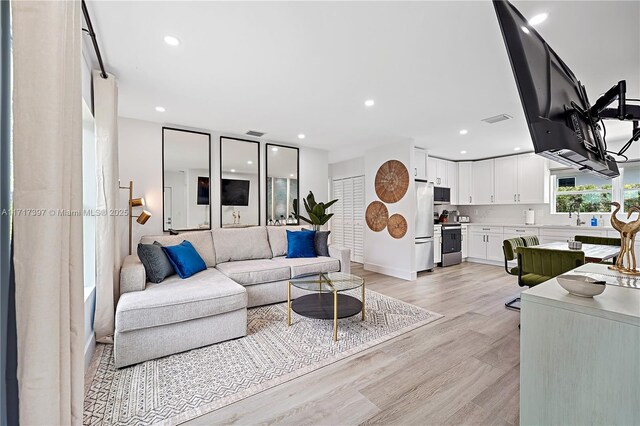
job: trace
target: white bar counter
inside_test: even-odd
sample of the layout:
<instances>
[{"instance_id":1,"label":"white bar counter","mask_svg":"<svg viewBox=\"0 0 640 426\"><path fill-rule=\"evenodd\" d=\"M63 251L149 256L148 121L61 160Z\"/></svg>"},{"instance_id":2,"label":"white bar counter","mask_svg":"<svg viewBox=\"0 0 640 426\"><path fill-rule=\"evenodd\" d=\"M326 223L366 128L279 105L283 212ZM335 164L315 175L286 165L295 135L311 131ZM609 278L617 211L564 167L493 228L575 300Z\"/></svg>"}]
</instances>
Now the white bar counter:
<instances>
[{"instance_id":1,"label":"white bar counter","mask_svg":"<svg viewBox=\"0 0 640 426\"><path fill-rule=\"evenodd\" d=\"M521 298L521 337L520 358L521 362L520 421L521 425L640 425L640 289L609 284L603 293L593 298L584 298L571 295L560 286L555 278L523 292ZM606 265L587 264L569 273L603 274L608 283L620 282L627 283L632 282L628 277L608 269Z\"/></svg>"}]
</instances>

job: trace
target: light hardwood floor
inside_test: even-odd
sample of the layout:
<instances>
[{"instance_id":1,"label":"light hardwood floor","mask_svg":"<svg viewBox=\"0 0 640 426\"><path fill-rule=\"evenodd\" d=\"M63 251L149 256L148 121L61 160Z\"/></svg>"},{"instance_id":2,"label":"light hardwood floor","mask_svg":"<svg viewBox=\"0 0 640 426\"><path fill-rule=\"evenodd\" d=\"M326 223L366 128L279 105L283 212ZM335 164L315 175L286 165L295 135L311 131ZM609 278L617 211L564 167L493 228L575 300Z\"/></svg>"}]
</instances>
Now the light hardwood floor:
<instances>
[{"instance_id":1,"label":"light hardwood floor","mask_svg":"<svg viewBox=\"0 0 640 426\"><path fill-rule=\"evenodd\" d=\"M352 273L366 277L367 288L444 315L442 319L369 349L361 353L193 420L188 424L318 424L327 425L370 424L424 424L515 425L519 421L519 313L505 309L504 303L520 291L514 278L506 274L503 268L472 263L458 265L419 274L417 281L405 281L366 271L358 264L353 264Z\"/></svg>"}]
</instances>

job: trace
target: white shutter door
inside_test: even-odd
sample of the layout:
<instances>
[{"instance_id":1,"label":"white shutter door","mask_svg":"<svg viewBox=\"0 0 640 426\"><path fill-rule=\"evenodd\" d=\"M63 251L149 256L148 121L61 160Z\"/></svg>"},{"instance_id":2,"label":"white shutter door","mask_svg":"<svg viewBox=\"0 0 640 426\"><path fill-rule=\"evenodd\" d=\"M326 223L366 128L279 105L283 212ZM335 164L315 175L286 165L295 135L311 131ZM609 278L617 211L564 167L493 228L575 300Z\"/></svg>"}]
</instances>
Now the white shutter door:
<instances>
[{"instance_id":1,"label":"white shutter door","mask_svg":"<svg viewBox=\"0 0 640 426\"><path fill-rule=\"evenodd\" d=\"M351 254L352 261L363 263L364 259L364 225L365 195L364 176L360 176L353 179L353 203L354 207L353 211L354 233L354 243Z\"/></svg>"},{"instance_id":2,"label":"white shutter door","mask_svg":"<svg viewBox=\"0 0 640 426\"><path fill-rule=\"evenodd\" d=\"M337 246L344 246L344 240L343 235L344 219L343 208L342 208L344 196L343 189L343 180L332 180L332 199L336 199L340 200L330 208L334 215L330 221L331 229L331 242Z\"/></svg>"},{"instance_id":3,"label":"white shutter door","mask_svg":"<svg viewBox=\"0 0 640 426\"><path fill-rule=\"evenodd\" d=\"M344 202L343 205L344 223L343 227L344 235L343 246L352 250L353 251L354 230L353 223L353 210L354 206L353 201L353 178L343 179L344 186L343 189L343 198Z\"/></svg>"}]
</instances>

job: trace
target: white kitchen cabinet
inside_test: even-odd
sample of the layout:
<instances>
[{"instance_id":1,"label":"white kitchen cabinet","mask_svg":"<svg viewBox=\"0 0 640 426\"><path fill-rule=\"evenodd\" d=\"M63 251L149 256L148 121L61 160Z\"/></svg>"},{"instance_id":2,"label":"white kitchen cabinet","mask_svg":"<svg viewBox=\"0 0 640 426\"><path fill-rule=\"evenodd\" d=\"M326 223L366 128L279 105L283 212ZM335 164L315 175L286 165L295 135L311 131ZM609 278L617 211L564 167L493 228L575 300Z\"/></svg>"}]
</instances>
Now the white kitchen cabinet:
<instances>
[{"instance_id":1,"label":"white kitchen cabinet","mask_svg":"<svg viewBox=\"0 0 640 426\"><path fill-rule=\"evenodd\" d=\"M585 226L582 228L571 228L567 229L557 228L546 228L544 227L540 229L540 242L543 244L554 242L565 242L576 237L576 235L591 236L606 236L607 232L608 231L596 228L590 228Z\"/></svg>"},{"instance_id":2,"label":"white kitchen cabinet","mask_svg":"<svg viewBox=\"0 0 640 426\"><path fill-rule=\"evenodd\" d=\"M435 186L444 187L450 187L449 177L450 175L449 169L454 167L455 163L450 161L436 158L432 157L428 157L427 162L427 180L434 183Z\"/></svg>"},{"instance_id":3,"label":"white kitchen cabinet","mask_svg":"<svg viewBox=\"0 0 640 426\"><path fill-rule=\"evenodd\" d=\"M516 194L517 203L526 204L536 204L549 203L549 185L550 177L547 162L544 158L538 155L531 153L516 156L517 160L517 196Z\"/></svg>"},{"instance_id":4,"label":"white kitchen cabinet","mask_svg":"<svg viewBox=\"0 0 640 426\"><path fill-rule=\"evenodd\" d=\"M509 156L507 157L496 158L494 161L495 169L494 173L495 185L495 204L512 204L517 202L518 184L518 156Z\"/></svg>"},{"instance_id":5,"label":"white kitchen cabinet","mask_svg":"<svg viewBox=\"0 0 640 426\"><path fill-rule=\"evenodd\" d=\"M458 163L452 162L447 162L447 183L450 190L450 204L457 205L459 200L458 191Z\"/></svg>"},{"instance_id":6,"label":"white kitchen cabinet","mask_svg":"<svg viewBox=\"0 0 640 426\"><path fill-rule=\"evenodd\" d=\"M468 257L486 260L497 261L503 260L502 244L503 238L503 228L500 226L468 226L469 238L469 250Z\"/></svg>"},{"instance_id":7,"label":"white kitchen cabinet","mask_svg":"<svg viewBox=\"0 0 640 426\"><path fill-rule=\"evenodd\" d=\"M415 179L423 179L428 180L427 173L427 151L415 147L414 152L414 169L413 174Z\"/></svg>"},{"instance_id":8,"label":"white kitchen cabinet","mask_svg":"<svg viewBox=\"0 0 640 426\"><path fill-rule=\"evenodd\" d=\"M494 173L495 167L493 158L488 160L477 161L472 163L472 171L473 175L472 184L472 204L476 205L489 204L493 204L495 199L494 178Z\"/></svg>"},{"instance_id":9,"label":"white kitchen cabinet","mask_svg":"<svg viewBox=\"0 0 640 426\"><path fill-rule=\"evenodd\" d=\"M469 246L468 237L468 230L466 226L462 226L461 237L461 242L462 250L461 248L462 258L465 259L468 257Z\"/></svg>"},{"instance_id":10,"label":"white kitchen cabinet","mask_svg":"<svg viewBox=\"0 0 640 426\"><path fill-rule=\"evenodd\" d=\"M441 229L442 228L438 227L434 229L434 263L437 264L441 262L442 260L442 238Z\"/></svg>"},{"instance_id":11,"label":"white kitchen cabinet","mask_svg":"<svg viewBox=\"0 0 640 426\"><path fill-rule=\"evenodd\" d=\"M457 180L458 205L471 205L473 200L472 199L472 162L468 161L469 162L460 162L457 164L458 168L458 182Z\"/></svg>"},{"instance_id":12,"label":"white kitchen cabinet","mask_svg":"<svg viewBox=\"0 0 640 426\"><path fill-rule=\"evenodd\" d=\"M535 236L539 236L539 227L527 227L523 226L521 227L504 227L503 234L503 240L521 237L534 235Z\"/></svg>"}]
</instances>

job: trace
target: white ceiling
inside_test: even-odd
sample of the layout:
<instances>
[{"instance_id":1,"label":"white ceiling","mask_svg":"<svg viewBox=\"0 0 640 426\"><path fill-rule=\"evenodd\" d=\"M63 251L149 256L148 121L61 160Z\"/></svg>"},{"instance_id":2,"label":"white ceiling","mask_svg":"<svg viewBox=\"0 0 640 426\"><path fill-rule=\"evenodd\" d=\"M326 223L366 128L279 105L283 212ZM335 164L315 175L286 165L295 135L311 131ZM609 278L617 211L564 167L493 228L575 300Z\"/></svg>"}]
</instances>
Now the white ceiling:
<instances>
[{"instance_id":1,"label":"white ceiling","mask_svg":"<svg viewBox=\"0 0 640 426\"><path fill-rule=\"evenodd\" d=\"M329 150L331 162L362 155L366 148L411 138L437 156L454 159L472 159L512 153L515 146L530 151L532 146L492 3L488 2L146 2L91 1L89 5L108 70L119 77L119 107L121 116L241 134L249 130L265 131L267 139ZM608 1L582 2L517 1L516 5L528 18L540 12L549 12L549 18L537 28L587 87L592 100L620 79L627 79L629 97L640 98L640 2ZM608 140L628 138L631 127L629 123L608 124ZM515 119L490 126L479 120L504 112ZM178 37L182 43L176 48L162 42L167 33ZM363 103L371 97L377 105L367 109ZM165 114L154 111L157 104L166 107ZM308 136L302 142L296 138L299 132ZM470 130L464 137L457 133L462 128Z\"/></svg>"}]
</instances>

